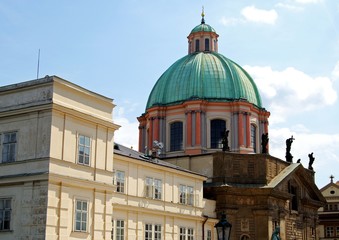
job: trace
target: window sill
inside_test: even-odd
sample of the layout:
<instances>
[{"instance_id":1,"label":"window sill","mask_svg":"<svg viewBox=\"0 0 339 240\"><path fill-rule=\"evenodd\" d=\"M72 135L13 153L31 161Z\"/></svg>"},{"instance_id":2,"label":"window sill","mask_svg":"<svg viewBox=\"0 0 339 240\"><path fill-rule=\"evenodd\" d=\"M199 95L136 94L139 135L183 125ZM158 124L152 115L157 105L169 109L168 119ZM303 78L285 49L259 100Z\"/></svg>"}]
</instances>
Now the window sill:
<instances>
[{"instance_id":1,"label":"window sill","mask_svg":"<svg viewBox=\"0 0 339 240\"><path fill-rule=\"evenodd\" d=\"M90 167L90 164L86 164L78 162L77 161L77 165L85 166L86 167Z\"/></svg>"},{"instance_id":2,"label":"window sill","mask_svg":"<svg viewBox=\"0 0 339 240\"><path fill-rule=\"evenodd\" d=\"M13 232L15 231L12 230L0 230L0 233Z\"/></svg>"},{"instance_id":3,"label":"window sill","mask_svg":"<svg viewBox=\"0 0 339 240\"><path fill-rule=\"evenodd\" d=\"M81 231L79 231L73 230L71 234L78 235L83 235L81 236L88 235L89 235L89 232Z\"/></svg>"},{"instance_id":4,"label":"window sill","mask_svg":"<svg viewBox=\"0 0 339 240\"><path fill-rule=\"evenodd\" d=\"M115 191L115 193L123 195L127 195L126 194L125 192L121 192Z\"/></svg>"}]
</instances>

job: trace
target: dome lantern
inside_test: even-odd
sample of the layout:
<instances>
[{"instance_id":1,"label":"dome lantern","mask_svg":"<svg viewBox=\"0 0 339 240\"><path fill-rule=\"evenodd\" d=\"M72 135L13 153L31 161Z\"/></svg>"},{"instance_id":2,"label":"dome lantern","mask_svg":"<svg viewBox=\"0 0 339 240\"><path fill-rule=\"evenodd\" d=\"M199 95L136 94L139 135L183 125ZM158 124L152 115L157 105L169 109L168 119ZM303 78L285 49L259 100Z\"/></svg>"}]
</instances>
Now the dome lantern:
<instances>
[{"instance_id":1,"label":"dome lantern","mask_svg":"<svg viewBox=\"0 0 339 240\"><path fill-rule=\"evenodd\" d=\"M192 30L187 38L188 38L188 53L190 54L198 52L218 52L218 38L219 36L214 29L214 28L209 25L205 23L205 21L204 16L205 18L204 8L201 15L202 19L201 20L201 24L200 24L194 28Z\"/></svg>"}]
</instances>

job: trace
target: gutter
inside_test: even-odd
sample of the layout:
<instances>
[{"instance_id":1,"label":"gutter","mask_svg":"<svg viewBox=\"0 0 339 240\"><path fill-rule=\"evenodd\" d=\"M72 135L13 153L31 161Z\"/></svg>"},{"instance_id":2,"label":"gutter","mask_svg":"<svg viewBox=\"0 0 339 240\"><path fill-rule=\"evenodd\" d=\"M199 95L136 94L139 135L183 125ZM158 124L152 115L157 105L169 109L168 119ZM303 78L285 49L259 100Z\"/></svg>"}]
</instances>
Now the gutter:
<instances>
[{"instance_id":1,"label":"gutter","mask_svg":"<svg viewBox=\"0 0 339 240\"><path fill-rule=\"evenodd\" d=\"M207 215L203 215L203 216L205 219L203 223L202 224L202 240L206 239L205 238L205 224L209 218Z\"/></svg>"}]
</instances>

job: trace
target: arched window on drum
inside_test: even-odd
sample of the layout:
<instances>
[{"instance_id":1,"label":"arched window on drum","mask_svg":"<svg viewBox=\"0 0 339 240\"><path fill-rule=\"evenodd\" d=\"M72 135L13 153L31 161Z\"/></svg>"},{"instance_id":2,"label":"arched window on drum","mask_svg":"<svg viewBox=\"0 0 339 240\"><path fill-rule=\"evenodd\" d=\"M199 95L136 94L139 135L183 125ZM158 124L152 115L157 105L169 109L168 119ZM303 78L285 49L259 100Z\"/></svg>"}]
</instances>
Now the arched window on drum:
<instances>
[{"instance_id":1,"label":"arched window on drum","mask_svg":"<svg viewBox=\"0 0 339 240\"><path fill-rule=\"evenodd\" d=\"M210 134L211 138L211 148L222 148L222 139L224 135L226 128L226 121L221 119L213 119L215 120L211 120Z\"/></svg>"},{"instance_id":2,"label":"arched window on drum","mask_svg":"<svg viewBox=\"0 0 339 240\"><path fill-rule=\"evenodd\" d=\"M257 127L253 124L251 124L251 147L253 148L253 152L256 153L257 153L257 137L256 139L257 133Z\"/></svg>"},{"instance_id":3,"label":"arched window on drum","mask_svg":"<svg viewBox=\"0 0 339 240\"><path fill-rule=\"evenodd\" d=\"M178 121L170 124L170 151L179 151L183 150L183 123Z\"/></svg>"}]
</instances>

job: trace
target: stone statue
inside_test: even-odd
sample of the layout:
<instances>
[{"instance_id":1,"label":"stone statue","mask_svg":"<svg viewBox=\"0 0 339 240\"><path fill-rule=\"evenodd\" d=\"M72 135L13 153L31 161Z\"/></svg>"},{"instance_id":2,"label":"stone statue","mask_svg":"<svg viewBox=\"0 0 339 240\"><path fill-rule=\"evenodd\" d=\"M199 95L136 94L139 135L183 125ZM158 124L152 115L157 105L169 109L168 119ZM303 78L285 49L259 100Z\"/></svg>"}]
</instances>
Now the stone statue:
<instances>
[{"instance_id":1,"label":"stone statue","mask_svg":"<svg viewBox=\"0 0 339 240\"><path fill-rule=\"evenodd\" d=\"M268 141L269 143L268 133L263 133L262 136L262 143L261 141L262 149L262 153L264 154L268 153Z\"/></svg>"},{"instance_id":2,"label":"stone statue","mask_svg":"<svg viewBox=\"0 0 339 240\"><path fill-rule=\"evenodd\" d=\"M281 227L277 226L272 234L271 239L272 240L280 240L280 228Z\"/></svg>"},{"instance_id":3,"label":"stone statue","mask_svg":"<svg viewBox=\"0 0 339 240\"><path fill-rule=\"evenodd\" d=\"M309 160L309 162L308 169L313 171L313 167L312 166L315 159L313 155L313 151L311 154L308 154Z\"/></svg>"},{"instance_id":4,"label":"stone statue","mask_svg":"<svg viewBox=\"0 0 339 240\"><path fill-rule=\"evenodd\" d=\"M292 163L293 161L293 157L291 153L290 154L291 148L291 146L293 142L293 140L296 140L292 137L294 136L292 134L291 138L286 139L286 153L285 158L286 156L286 161Z\"/></svg>"},{"instance_id":5,"label":"stone statue","mask_svg":"<svg viewBox=\"0 0 339 240\"><path fill-rule=\"evenodd\" d=\"M222 144L222 150L225 151L230 151L229 145L228 144L228 140L229 130L225 130L224 135L223 133Z\"/></svg>"}]
</instances>

